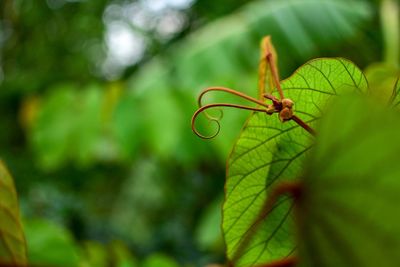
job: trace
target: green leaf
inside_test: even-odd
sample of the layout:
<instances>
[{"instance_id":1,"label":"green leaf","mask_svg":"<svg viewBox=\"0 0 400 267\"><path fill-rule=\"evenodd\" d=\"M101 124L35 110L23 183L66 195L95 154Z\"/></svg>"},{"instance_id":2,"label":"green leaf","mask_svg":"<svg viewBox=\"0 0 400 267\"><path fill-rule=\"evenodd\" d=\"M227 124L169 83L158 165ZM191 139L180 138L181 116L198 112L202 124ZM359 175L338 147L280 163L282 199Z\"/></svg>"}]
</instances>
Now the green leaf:
<instances>
[{"instance_id":1,"label":"green leaf","mask_svg":"<svg viewBox=\"0 0 400 267\"><path fill-rule=\"evenodd\" d=\"M110 259L110 255L108 254L107 247L101 243L100 243L96 241L85 241L83 245L83 249L84 259L80 262L92 267L107 267L109 263Z\"/></svg>"},{"instance_id":2,"label":"green leaf","mask_svg":"<svg viewBox=\"0 0 400 267\"><path fill-rule=\"evenodd\" d=\"M369 87L371 88L371 92L372 96L377 100L385 103L390 102L396 104L392 102L397 102L395 98L399 97L396 92L396 82L400 75L400 69L393 66L382 63L373 63L367 67L364 71L364 73L368 81Z\"/></svg>"},{"instance_id":3,"label":"green leaf","mask_svg":"<svg viewBox=\"0 0 400 267\"><path fill-rule=\"evenodd\" d=\"M109 245L110 249L114 265L114 266L119 267L137 267L138 265L136 258L131 255L129 248L121 241L114 241Z\"/></svg>"},{"instance_id":4,"label":"green leaf","mask_svg":"<svg viewBox=\"0 0 400 267\"><path fill-rule=\"evenodd\" d=\"M15 189L13 180L4 163L0 159L0 263L22 265L27 264L26 249L26 243L24 233L22 228L19 210L17 194Z\"/></svg>"},{"instance_id":5,"label":"green leaf","mask_svg":"<svg viewBox=\"0 0 400 267\"><path fill-rule=\"evenodd\" d=\"M76 116L71 107L73 107L76 100L73 89L74 89L73 85L67 84L63 84L53 89L42 103L36 119L30 136L33 148L33 151L37 153L37 159L43 169L54 169L66 161L68 150L71 146L71 133L74 128L74 119Z\"/></svg>"},{"instance_id":6,"label":"green leaf","mask_svg":"<svg viewBox=\"0 0 400 267\"><path fill-rule=\"evenodd\" d=\"M116 139L119 151L123 158L133 158L136 156L139 144L142 139L141 133L140 129L142 128L141 121L140 117L141 117L140 109L138 107L138 101L130 95L125 95L119 102L116 107L112 117L111 128Z\"/></svg>"},{"instance_id":7,"label":"green leaf","mask_svg":"<svg viewBox=\"0 0 400 267\"><path fill-rule=\"evenodd\" d=\"M221 214L222 196L215 200L205 209L198 222L195 233L195 237L196 245L203 251L212 251L223 252L224 250L222 236L221 227L220 227L222 219Z\"/></svg>"},{"instance_id":8,"label":"green leaf","mask_svg":"<svg viewBox=\"0 0 400 267\"><path fill-rule=\"evenodd\" d=\"M41 102L40 108L31 133L31 140L34 152L37 154L38 161L43 169L52 170L59 168L68 161L72 161L83 167L89 166L96 160L108 160L113 159L115 155L113 146L108 144L105 134L110 109L106 93L103 92L101 87L95 84L89 85L81 91L77 91L77 86L73 84L62 84L52 89Z\"/></svg>"},{"instance_id":9,"label":"green leaf","mask_svg":"<svg viewBox=\"0 0 400 267\"><path fill-rule=\"evenodd\" d=\"M400 200L400 170L398 162L398 154L400 150L400 121L398 113L376 105L376 101L353 98L337 101L321 122L318 139L303 175L303 192L298 205L299 249L301 266L348 267L352 266L363 267L385 266L390 267L398 266L400 261L400 220L398 204Z\"/></svg>"},{"instance_id":10,"label":"green leaf","mask_svg":"<svg viewBox=\"0 0 400 267\"><path fill-rule=\"evenodd\" d=\"M261 208L271 187L279 181L292 179L299 176L304 158L309 150L314 138L307 132L292 121L281 123L277 116L269 116L263 113L256 113L250 117L232 151L228 164L225 201L223 211L223 228L227 249L228 259L232 258ZM319 59L311 61L302 66L290 77L281 83L285 96L293 100L295 104L295 114L312 127L321 115L328 102L338 94L344 94L352 92L367 92L367 83L361 71L349 61L338 58L333 59ZM256 234L238 262L238 266L250 266L257 263L266 262L284 257L293 252L294 248L289 220L292 205L288 198L278 202Z\"/></svg>"},{"instance_id":11,"label":"green leaf","mask_svg":"<svg viewBox=\"0 0 400 267\"><path fill-rule=\"evenodd\" d=\"M46 266L73 267L78 266L80 258L80 251L70 232L63 228L49 221L37 219L27 221L24 223L29 250L28 253L30 263L35 265Z\"/></svg>"},{"instance_id":12,"label":"green leaf","mask_svg":"<svg viewBox=\"0 0 400 267\"><path fill-rule=\"evenodd\" d=\"M145 259L141 265L143 267L178 267L179 265L170 257L166 255L159 253L156 253L152 254Z\"/></svg>"},{"instance_id":13,"label":"green leaf","mask_svg":"<svg viewBox=\"0 0 400 267\"><path fill-rule=\"evenodd\" d=\"M89 240L91 241L84 241L82 245L82 256L79 263L79 267L105 267L109 266L122 267L137 267L138 265L137 261L131 254L128 247L121 241L116 240L109 243L110 244L105 245L97 241Z\"/></svg>"}]
</instances>

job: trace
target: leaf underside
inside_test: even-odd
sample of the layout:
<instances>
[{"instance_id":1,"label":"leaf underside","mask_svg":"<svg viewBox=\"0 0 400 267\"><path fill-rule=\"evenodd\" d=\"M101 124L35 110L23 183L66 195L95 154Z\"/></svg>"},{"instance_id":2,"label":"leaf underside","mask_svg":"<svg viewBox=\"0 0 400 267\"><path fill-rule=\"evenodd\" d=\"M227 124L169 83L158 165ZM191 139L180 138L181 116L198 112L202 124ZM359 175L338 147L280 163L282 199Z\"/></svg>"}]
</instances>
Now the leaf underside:
<instances>
[{"instance_id":1,"label":"leaf underside","mask_svg":"<svg viewBox=\"0 0 400 267\"><path fill-rule=\"evenodd\" d=\"M7 264L24 265L27 263L26 254L26 243L20 218L17 195L12 178L1 159L0 162L0 263Z\"/></svg>"},{"instance_id":2,"label":"leaf underside","mask_svg":"<svg viewBox=\"0 0 400 267\"><path fill-rule=\"evenodd\" d=\"M299 176L304 158L310 149L313 139L311 135L292 121L281 123L276 115L270 116L263 113L256 113L251 115L244 127L232 151L227 164L227 180L225 186L225 200L223 210L223 229L229 260L233 256L246 233L251 227L268 195L269 190L279 181L290 180ZM345 59L334 58L312 60L301 67L290 77L280 83L286 98L291 98L295 102L294 111L296 115L313 127L328 103L337 95L356 92L367 93L367 82L361 71L353 64ZM278 201L241 256L235 266L250 266L285 257L293 253L296 249L292 236L291 218L292 202L284 197Z\"/></svg>"},{"instance_id":3,"label":"leaf underside","mask_svg":"<svg viewBox=\"0 0 400 267\"><path fill-rule=\"evenodd\" d=\"M400 170L398 162L398 156L400 149L400 141L398 137L400 132L400 120L397 112L377 107L376 103L353 99L340 100L324 118L319 129L319 136L309 161L303 178L304 194L299 206L299 231L300 235L299 246L301 266L314 267L348 267L352 266L365 267L385 266L394 267L400 265L400 217L399 212Z\"/></svg>"}]
</instances>

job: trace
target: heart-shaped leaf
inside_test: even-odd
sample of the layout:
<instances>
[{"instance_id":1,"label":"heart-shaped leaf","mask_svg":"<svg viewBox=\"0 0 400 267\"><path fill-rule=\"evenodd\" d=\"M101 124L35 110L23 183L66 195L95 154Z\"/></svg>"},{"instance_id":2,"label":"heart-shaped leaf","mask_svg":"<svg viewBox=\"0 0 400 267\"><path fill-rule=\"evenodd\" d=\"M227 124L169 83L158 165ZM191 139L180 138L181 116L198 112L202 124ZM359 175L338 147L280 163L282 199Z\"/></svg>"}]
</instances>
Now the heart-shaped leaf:
<instances>
[{"instance_id":1,"label":"heart-shaped leaf","mask_svg":"<svg viewBox=\"0 0 400 267\"><path fill-rule=\"evenodd\" d=\"M292 179L299 176L303 160L310 148L313 139L311 135L292 121L282 124L276 116L269 116L264 113L255 113L248 120L228 160L228 166L224 207L223 208L223 228L227 249L228 258L235 261L236 266L251 266L257 263L266 262L284 257L292 253L296 249L291 237L292 233L289 222L292 206L291 201L284 199L277 203L274 208L269 214L267 219L258 230L245 250L237 251L250 229L261 208L267 197L270 187L278 181L285 179ZM344 59L336 58L334 59L319 59L308 62L300 68L289 78L283 81L281 85L286 97L294 101L295 114L308 124L313 126L329 101L337 95L355 92L365 93L367 89L367 83L361 71L352 63Z\"/></svg>"},{"instance_id":2,"label":"heart-shaped leaf","mask_svg":"<svg viewBox=\"0 0 400 267\"><path fill-rule=\"evenodd\" d=\"M400 168L398 162L400 147L400 120L397 112L377 106L375 102L353 98L337 101L321 122L318 139L302 178L303 190L299 201L297 222L299 233L300 266L315 267L351 267L374 267L378 266L393 267L400 265L400 220L399 209L400 191Z\"/></svg>"},{"instance_id":3,"label":"heart-shaped leaf","mask_svg":"<svg viewBox=\"0 0 400 267\"><path fill-rule=\"evenodd\" d=\"M7 169L2 161L0 161L0 263L9 264L13 264L19 266L25 266L27 262L26 253L26 243L20 218L19 209L16 190L15 189L13 180Z\"/></svg>"}]
</instances>

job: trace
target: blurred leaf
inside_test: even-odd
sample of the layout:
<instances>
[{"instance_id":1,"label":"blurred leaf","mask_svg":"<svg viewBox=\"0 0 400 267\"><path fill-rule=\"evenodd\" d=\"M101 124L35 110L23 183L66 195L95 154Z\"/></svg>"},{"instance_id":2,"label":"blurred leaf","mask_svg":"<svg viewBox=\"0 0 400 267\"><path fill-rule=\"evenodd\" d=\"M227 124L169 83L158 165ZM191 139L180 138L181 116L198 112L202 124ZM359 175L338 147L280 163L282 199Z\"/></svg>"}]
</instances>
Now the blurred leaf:
<instances>
[{"instance_id":1,"label":"blurred leaf","mask_svg":"<svg viewBox=\"0 0 400 267\"><path fill-rule=\"evenodd\" d=\"M69 151L70 157L75 159L80 164L85 166L91 163L96 157L97 147L99 144L102 128L102 117L103 93L99 87L91 85L79 94L75 95L76 101L73 107L73 118L75 122L75 127L71 133L70 145L74 148Z\"/></svg>"},{"instance_id":2,"label":"blurred leaf","mask_svg":"<svg viewBox=\"0 0 400 267\"><path fill-rule=\"evenodd\" d=\"M90 165L94 160L107 160L115 158L115 148L109 144L107 132L106 130L110 122L111 114L106 114L113 111L110 103L112 95L109 91L103 92L99 86L95 85L90 85L81 91L77 91L74 84L65 84L57 87L43 100L34 126L32 129L32 142L40 164L45 169L51 170L59 167L72 159L77 165L84 166Z\"/></svg>"},{"instance_id":3,"label":"blurred leaf","mask_svg":"<svg viewBox=\"0 0 400 267\"><path fill-rule=\"evenodd\" d=\"M131 254L129 250L125 244L120 241L113 241L110 245L110 249L111 251L114 264L113 266L118 267L137 267L138 265L137 261Z\"/></svg>"},{"instance_id":4,"label":"blurred leaf","mask_svg":"<svg viewBox=\"0 0 400 267\"><path fill-rule=\"evenodd\" d=\"M384 61L389 65L394 66L398 68L400 67L400 30L399 32L400 24L400 8L399 1L393 0L381 0L380 3L380 19L382 30L382 36L384 43L384 52L383 50L384 57Z\"/></svg>"},{"instance_id":5,"label":"blurred leaf","mask_svg":"<svg viewBox=\"0 0 400 267\"><path fill-rule=\"evenodd\" d=\"M38 219L33 219L25 222L24 227L26 233L26 237L29 249L28 254L29 262L34 265L44 266L71 267L78 266L80 259L80 251L70 233L65 229L49 221Z\"/></svg>"},{"instance_id":6,"label":"blurred leaf","mask_svg":"<svg viewBox=\"0 0 400 267\"><path fill-rule=\"evenodd\" d=\"M374 63L367 67L364 72L366 77L368 81L369 86L371 89L371 93L374 98L384 103L387 103L392 95L394 87L398 78L400 77L400 69L388 64L382 63Z\"/></svg>"},{"instance_id":7,"label":"blurred leaf","mask_svg":"<svg viewBox=\"0 0 400 267\"><path fill-rule=\"evenodd\" d=\"M15 189L13 180L4 163L0 160L0 263L9 264L25 265L27 262L26 242L21 223L19 210L17 193Z\"/></svg>"},{"instance_id":8,"label":"blurred leaf","mask_svg":"<svg viewBox=\"0 0 400 267\"><path fill-rule=\"evenodd\" d=\"M107 89L105 90L103 100L102 119L103 123L106 123L112 120L112 115L117 105L121 98L124 84L115 82L108 85Z\"/></svg>"},{"instance_id":9,"label":"blurred leaf","mask_svg":"<svg viewBox=\"0 0 400 267\"><path fill-rule=\"evenodd\" d=\"M253 223L267 197L269 189L279 181L296 178L300 174L303 160L309 149L314 138L307 132L292 121L283 124L277 116L269 116L263 113L256 113L250 117L234 147L228 162L225 201L223 211L223 228L229 259L233 256L244 236ZM367 82L359 69L349 61L339 58L333 59L316 59L305 64L286 80L282 81L281 85L286 98L291 98L295 102L294 113L313 128L328 102L338 94L346 94L353 92L364 93L367 89ZM293 252L294 248L292 234L289 223L292 205L287 198L276 204L276 205L255 235L253 239L241 256L238 266L251 266L257 263L263 263L284 257Z\"/></svg>"},{"instance_id":10,"label":"blurred leaf","mask_svg":"<svg viewBox=\"0 0 400 267\"><path fill-rule=\"evenodd\" d=\"M46 100L42 102L36 122L32 130L32 140L33 146L38 155L38 159L44 169L54 169L67 160L65 155L70 147L71 141L71 133L75 125L73 124L75 115L73 109L75 98L73 90L74 89L73 85L65 85L61 85L53 90Z\"/></svg>"},{"instance_id":11,"label":"blurred leaf","mask_svg":"<svg viewBox=\"0 0 400 267\"><path fill-rule=\"evenodd\" d=\"M50 86L61 81L90 81L94 76L92 70L95 64L105 56L101 48L104 25L102 15L109 2L108 0L70 2L66 1L50 1L34 2L29 0L25 1L1 2L0 7L3 16L0 24L2 36L1 47L2 58L1 67L4 71L4 82L0 85L3 92L11 93L15 95L30 92L44 91Z\"/></svg>"},{"instance_id":12,"label":"blurred leaf","mask_svg":"<svg viewBox=\"0 0 400 267\"><path fill-rule=\"evenodd\" d=\"M367 2L359 1L331 0L273 0L271 1L255 1L250 3L236 13L232 15L208 25L190 36L187 41L178 47L176 53L177 73L183 88L199 88L215 81L228 80L228 85L236 83L237 75L242 76L250 70L255 69L258 57L259 42L263 36L270 35L277 46L277 51L280 56L279 64L286 73L295 61L307 59L324 47L330 47L335 43L344 42L362 29L362 25L372 16L371 7ZM208 77L206 82L203 78Z\"/></svg>"},{"instance_id":13,"label":"blurred leaf","mask_svg":"<svg viewBox=\"0 0 400 267\"><path fill-rule=\"evenodd\" d=\"M20 123L28 133L34 123L37 116L40 105L40 102L38 97L29 97L25 99L24 100L22 104L19 116Z\"/></svg>"},{"instance_id":14,"label":"blurred leaf","mask_svg":"<svg viewBox=\"0 0 400 267\"><path fill-rule=\"evenodd\" d=\"M158 253L154 253L145 259L141 265L141 267L179 267L179 265L170 257L166 255Z\"/></svg>"},{"instance_id":15,"label":"blurred leaf","mask_svg":"<svg viewBox=\"0 0 400 267\"><path fill-rule=\"evenodd\" d=\"M83 245L83 250L84 254L83 261L82 261L85 266L96 267L107 267L109 263L109 259L110 255L109 255L106 247L102 244L98 242L94 241L85 241Z\"/></svg>"},{"instance_id":16,"label":"blurred leaf","mask_svg":"<svg viewBox=\"0 0 400 267\"><path fill-rule=\"evenodd\" d=\"M154 101L148 101L146 106L143 111L144 115L147 119L145 119L146 131L148 135L148 144L156 154L163 158L167 158L171 156L171 152L175 150L179 145L185 123L183 119L182 111L180 110L176 99L171 91L166 88L161 88L159 87L157 91L153 90L149 92L149 97Z\"/></svg>"},{"instance_id":17,"label":"blurred leaf","mask_svg":"<svg viewBox=\"0 0 400 267\"><path fill-rule=\"evenodd\" d=\"M400 261L400 217L398 209L400 186L400 169L398 163L400 122L398 113L380 106L374 101L352 97L334 103L321 122L318 139L303 175L303 192L298 205L298 218L301 266L348 267L352 266L365 267L385 266L392 267L398 266Z\"/></svg>"},{"instance_id":18,"label":"blurred leaf","mask_svg":"<svg viewBox=\"0 0 400 267\"><path fill-rule=\"evenodd\" d=\"M202 250L211 250L209 251L217 250L217 251L223 248L223 244L221 226L222 221L221 214L222 198L218 198L209 205L204 211L200 219L199 220L195 235L197 246Z\"/></svg>"},{"instance_id":19,"label":"blurred leaf","mask_svg":"<svg viewBox=\"0 0 400 267\"><path fill-rule=\"evenodd\" d=\"M119 151L121 152L123 158L133 158L137 155L138 147L141 142L139 141L143 139L143 134L141 130L143 122L141 117L140 110L140 104L135 98L130 95L127 95L121 98L114 111L112 120L111 125L113 134L115 137Z\"/></svg>"},{"instance_id":20,"label":"blurred leaf","mask_svg":"<svg viewBox=\"0 0 400 267\"><path fill-rule=\"evenodd\" d=\"M83 243L82 256L79 265L81 267L106 267L110 266L119 267L134 267L138 266L136 259L130 254L129 250L123 242L119 241L113 241L109 244L105 245L96 241L86 241Z\"/></svg>"},{"instance_id":21,"label":"blurred leaf","mask_svg":"<svg viewBox=\"0 0 400 267\"><path fill-rule=\"evenodd\" d=\"M164 176L161 173L156 161L152 160L140 160L132 166L131 174L122 185L117 198L114 204L111 218L111 222L113 226L120 235L130 239L133 243L142 248L149 248L155 239L160 239L156 232L152 231L159 219L160 214L165 201L167 201L165 193L166 187Z\"/></svg>"}]
</instances>

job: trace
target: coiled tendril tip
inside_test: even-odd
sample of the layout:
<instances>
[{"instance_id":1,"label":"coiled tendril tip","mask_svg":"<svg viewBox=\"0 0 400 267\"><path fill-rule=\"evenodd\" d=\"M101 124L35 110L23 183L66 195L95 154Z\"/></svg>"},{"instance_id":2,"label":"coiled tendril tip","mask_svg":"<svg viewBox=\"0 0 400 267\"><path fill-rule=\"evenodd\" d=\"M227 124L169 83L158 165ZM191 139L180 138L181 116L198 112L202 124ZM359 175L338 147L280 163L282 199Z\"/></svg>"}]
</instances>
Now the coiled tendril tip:
<instances>
[{"instance_id":1,"label":"coiled tendril tip","mask_svg":"<svg viewBox=\"0 0 400 267\"><path fill-rule=\"evenodd\" d=\"M206 139L211 139L218 135L220 129L220 125L219 120L223 117L223 113L220 108L220 117L215 117L208 114L206 110L211 108L222 107L230 107L261 112L266 112L267 114L271 114L275 112L275 108L265 103L260 100L255 99L242 93L229 88L221 87L211 87L204 90L199 96L198 100L199 108L194 114L191 122L192 130L195 134L201 138ZM263 106L264 108L251 107L242 105L226 103L219 103L209 104L202 107L202 99L209 91L220 91L235 95L239 97L257 104ZM213 134L209 136L206 136L200 133L196 128L195 123L198 116L203 111L208 120L217 123L217 131Z\"/></svg>"}]
</instances>

